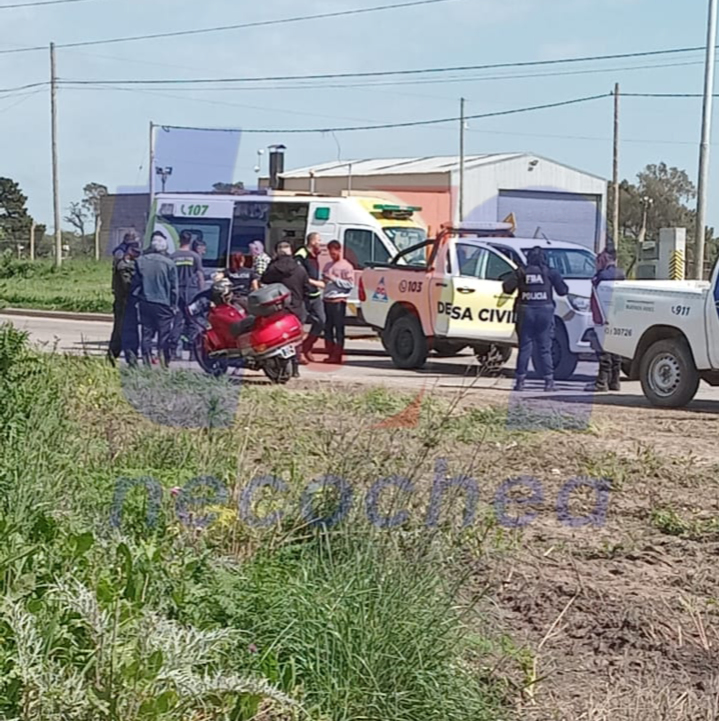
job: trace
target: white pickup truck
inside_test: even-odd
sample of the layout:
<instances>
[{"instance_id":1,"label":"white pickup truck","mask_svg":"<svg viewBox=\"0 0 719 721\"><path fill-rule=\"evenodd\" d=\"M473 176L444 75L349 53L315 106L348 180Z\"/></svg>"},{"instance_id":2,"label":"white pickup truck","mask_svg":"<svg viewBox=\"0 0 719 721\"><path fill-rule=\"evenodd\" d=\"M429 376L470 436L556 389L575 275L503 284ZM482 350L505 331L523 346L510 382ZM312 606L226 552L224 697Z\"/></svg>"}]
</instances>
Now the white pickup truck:
<instances>
[{"instance_id":1,"label":"white pickup truck","mask_svg":"<svg viewBox=\"0 0 719 721\"><path fill-rule=\"evenodd\" d=\"M623 368L631 380L640 379L644 394L653 405L661 407L683 407L695 397L701 379L713 386L719 384L719 263L714 270L711 281L619 281L599 284L598 296L606 315L606 322L603 345L605 350L621 356L624 360Z\"/></svg>"}]
</instances>

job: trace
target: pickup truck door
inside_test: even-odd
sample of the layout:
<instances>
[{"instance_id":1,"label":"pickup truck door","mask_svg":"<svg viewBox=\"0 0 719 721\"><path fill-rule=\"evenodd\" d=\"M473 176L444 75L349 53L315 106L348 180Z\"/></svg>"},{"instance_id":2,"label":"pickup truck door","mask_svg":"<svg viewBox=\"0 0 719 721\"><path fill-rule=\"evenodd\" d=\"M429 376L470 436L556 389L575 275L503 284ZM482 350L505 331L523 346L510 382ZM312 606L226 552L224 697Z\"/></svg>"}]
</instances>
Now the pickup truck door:
<instances>
[{"instance_id":1,"label":"pickup truck door","mask_svg":"<svg viewBox=\"0 0 719 721\"><path fill-rule=\"evenodd\" d=\"M438 273L436 280L445 283L444 292L433 309L436 313L435 331L437 335L470 340L508 343L513 342L515 333L514 322L514 295L503 294L501 279L514 270L509 261L501 254L487 246L459 239L450 245L445 273L441 280Z\"/></svg>"},{"instance_id":2,"label":"pickup truck door","mask_svg":"<svg viewBox=\"0 0 719 721\"><path fill-rule=\"evenodd\" d=\"M707 304L705 310L707 329L706 333L710 363L712 368L719 368L719 274L718 272L712 280L711 286L707 294ZM675 312L685 312L676 307ZM686 322L691 323L691 319L687 317Z\"/></svg>"}]
</instances>

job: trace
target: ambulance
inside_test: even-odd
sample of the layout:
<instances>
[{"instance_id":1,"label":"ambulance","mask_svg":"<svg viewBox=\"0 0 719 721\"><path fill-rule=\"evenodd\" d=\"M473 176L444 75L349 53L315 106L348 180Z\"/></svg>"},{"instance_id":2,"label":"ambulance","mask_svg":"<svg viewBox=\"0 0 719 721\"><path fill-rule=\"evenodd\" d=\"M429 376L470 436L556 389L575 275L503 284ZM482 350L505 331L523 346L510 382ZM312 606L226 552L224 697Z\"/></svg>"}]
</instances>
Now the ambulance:
<instances>
[{"instance_id":1,"label":"ambulance","mask_svg":"<svg viewBox=\"0 0 719 721\"><path fill-rule=\"evenodd\" d=\"M147 247L153 233L160 230L167 239L171 253L178 247L180 232L189 231L195 241L203 241L206 247L203 264L207 277L219 269L228 268L230 255L239 251L249 255L249 243L260 239L271 257L278 242L289 238L296 250L303 245L308 234L318 232L322 240L321 267L330 260L326 244L335 239L342 243L344 257L352 263L356 272L355 289L348 302L348 316L357 316L358 304L357 288L360 274L368 264L386 263L402 249L425 241L426 233L417 216L421 208L397 205L379 197L346 195L333 197L272 190L251 192L241 195L170 193L157 194L153 200L145 241Z\"/></svg>"}]
</instances>

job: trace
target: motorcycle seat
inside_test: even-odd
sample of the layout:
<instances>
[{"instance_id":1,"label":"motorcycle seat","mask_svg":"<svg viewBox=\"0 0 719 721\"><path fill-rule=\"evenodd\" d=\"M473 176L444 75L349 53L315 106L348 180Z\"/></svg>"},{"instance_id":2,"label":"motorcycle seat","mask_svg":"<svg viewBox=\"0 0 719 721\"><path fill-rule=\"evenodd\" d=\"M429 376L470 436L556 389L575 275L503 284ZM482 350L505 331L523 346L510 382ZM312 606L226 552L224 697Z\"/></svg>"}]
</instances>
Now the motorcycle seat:
<instances>
[{"instance_id":1,"label":"motorcycle seat","mask_svg":"<svg viewBox=\"0 0 719 721\"><path fill-rule=\"evenodd\" d=\"M230 325L230 332L232 337L236 338L245 333L249 332L252 328L256 319L254 316L250 315L241 320Z\"/></svg>"}]
</instances>

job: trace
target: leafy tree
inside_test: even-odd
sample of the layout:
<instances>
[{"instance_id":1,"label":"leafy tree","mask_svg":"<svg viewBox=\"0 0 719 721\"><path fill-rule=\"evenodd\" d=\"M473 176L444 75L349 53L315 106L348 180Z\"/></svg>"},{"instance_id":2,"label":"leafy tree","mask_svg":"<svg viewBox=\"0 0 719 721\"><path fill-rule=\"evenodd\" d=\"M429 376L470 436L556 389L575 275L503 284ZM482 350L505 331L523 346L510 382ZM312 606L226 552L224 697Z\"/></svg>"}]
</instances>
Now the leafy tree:
<instances>
[{"instance_id":1,"label":"leafy tree","mask_svg":"<svg viewBox=\"0 0 719 721\"><path fill-rule=\"evenodd\" d=\"M9 178L0 177L0 236L7 240L28 240L32 219L26 208L27 197L23 194L18 183Z\"/></svg>"},{"instance_id":2,"label":"leafy tree","mask_svg":"<svg viewBox=\"0 0 719 721\"><path fill-rule=\"evenodd\" d=\"M649 164L637 176L635 185L624 179L620 185L620 237L618 247L619 262L626 268L631 268L639 254L639 244L644 215L646 210L646 235L644 239L648 241L658 241L661 228L684 227L687 234L687 265L690 272L693 263L695 246L694 239L696 219L694 204L697 195L695 186L685 171L674 167L668 167L664 162L657 164ZM714 262L719 252L713 228L706 228L706 259Z\"/></svg>"},{"instance_id":3,"label":"leafy tree","mask_svg":"<svg viewBox=\"0 0 719 721\"><path fill-rule=\"evenodd\" d=\"M670 168L664 163L647 165L637 176L637 184L632 184L625 180L620 184L620 227L623 235L637 240L640 234L645 207L647 207L647 225L646 240L658 240L660 228L669 227L686 227L689 235L694 229L695 211L687 205L696 198L696 188L685 171L674 167Z\"/></svg>"},{"instance_id":4,"label":"leafy tree","mask_svg":"<svg viewBox=\"0 0 719 721\"><path fill-rule=\"evenodd\" d=\"M85 185L83 190L85 197L82 202L83 205L86 209L96 220L100 216L101 202L101 198L108 195L108 188L102 184L92 182Z\"/></svg>"}]
</instances>

